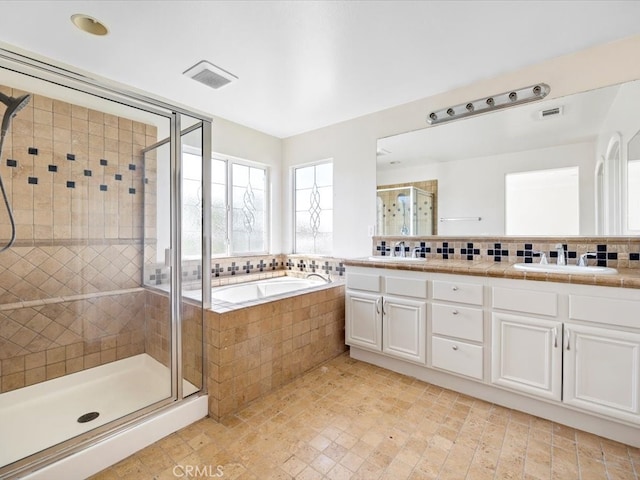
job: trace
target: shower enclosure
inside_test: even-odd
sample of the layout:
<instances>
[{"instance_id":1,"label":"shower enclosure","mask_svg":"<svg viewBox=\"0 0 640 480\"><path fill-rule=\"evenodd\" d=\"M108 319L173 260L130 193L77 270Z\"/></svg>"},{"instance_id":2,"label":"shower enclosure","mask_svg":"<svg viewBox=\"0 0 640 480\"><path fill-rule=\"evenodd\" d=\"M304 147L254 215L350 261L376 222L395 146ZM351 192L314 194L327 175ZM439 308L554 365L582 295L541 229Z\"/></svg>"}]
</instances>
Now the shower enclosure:
<instances>
[{"instance_id":1,"label":"shower enclosure","mask_svg":"<svg viewBox=\"0 0 640 480\"><path fill-rule=\"evenodd\" d=\"M413 186L406 187L382 188L377 189L377 234L397 236L404 235L433 235L433 194Z\"/></svg>"},{"instance_id":2,"label":"shower enclosure","mask_svg":"<svg viewBox=\"0 0 640 480\"><path fill-rule=\"evenodd\" d=\"M210 300L210 270L208 201L202 201L201 222L188 225L188 238L184 238L181 212L191 193L183 188L185 166L200 180L199 194L206 200L210 195L210 165L201 159L211 157L211 119L158 101L127 92L0 48L0 113L5 117L2 125L0 233L0 477L23 476L101 443L203 396L203 308ZM183 284L203 291L202 302L182 298ZM182 163L185 146L189 145L189 165ZM183 243L189 242L188 254L183 254Z\"/></svg>"}]
</instances>

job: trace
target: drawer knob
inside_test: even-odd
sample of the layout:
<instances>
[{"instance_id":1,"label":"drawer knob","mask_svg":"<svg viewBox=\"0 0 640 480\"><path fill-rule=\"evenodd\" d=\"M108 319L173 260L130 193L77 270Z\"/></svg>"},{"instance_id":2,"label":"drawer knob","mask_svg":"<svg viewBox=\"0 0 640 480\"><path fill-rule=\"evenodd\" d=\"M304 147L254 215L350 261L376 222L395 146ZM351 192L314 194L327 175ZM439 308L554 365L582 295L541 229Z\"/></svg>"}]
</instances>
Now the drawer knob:
<instances>
[{"instance_id":1,"label":"drawer knob","mask_svg":"<svg viewBox=\"0 0 640 480\"><path fill-rule=\"evenodd\" d=\"M458 315L459 312L457 310L453 310L452 313L454 315Z\"/></svg>"},{"instance_id":2,"label":"drawer knob","mask_svg":"<svg viewBox=\"0 0 640 480\"><path fill-rule=\"evenodd\" d=\"M457 291L458 289L458 287L457 286L453 286L452 289L453 291Z\"/></svg>"},{"instance_id":3,"label":"drawer knob","mask_svg":"<svg viewBox=\"0 0 640 480\"><path fill-rule=\"evenodd\" d=\"M456 351L458 350L458 346L457 345L453 345L452 348L455 352Z\"/></svg>"}]
</instances>

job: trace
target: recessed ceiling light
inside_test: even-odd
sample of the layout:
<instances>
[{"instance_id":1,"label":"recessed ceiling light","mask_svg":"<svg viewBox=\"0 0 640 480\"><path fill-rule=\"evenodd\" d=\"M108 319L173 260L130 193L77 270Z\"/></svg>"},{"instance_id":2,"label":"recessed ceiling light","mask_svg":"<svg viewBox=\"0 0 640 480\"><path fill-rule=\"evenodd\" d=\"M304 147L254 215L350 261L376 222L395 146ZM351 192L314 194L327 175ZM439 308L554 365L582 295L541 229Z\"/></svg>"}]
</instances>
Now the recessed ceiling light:
<instances>
[{"instance_id":1,"label":"recessed ceiling light","mask_svg":"<svg viewBox=\"0 0 640 480\"><path fill-rule=\"evenodd\" d=\"M71 18L72 23L79 29L90 34L99 36L103 36L108 34L108 29L103 23L96 19L90 16L83 14L73 14Z\"/></svg>"}]
</instances>

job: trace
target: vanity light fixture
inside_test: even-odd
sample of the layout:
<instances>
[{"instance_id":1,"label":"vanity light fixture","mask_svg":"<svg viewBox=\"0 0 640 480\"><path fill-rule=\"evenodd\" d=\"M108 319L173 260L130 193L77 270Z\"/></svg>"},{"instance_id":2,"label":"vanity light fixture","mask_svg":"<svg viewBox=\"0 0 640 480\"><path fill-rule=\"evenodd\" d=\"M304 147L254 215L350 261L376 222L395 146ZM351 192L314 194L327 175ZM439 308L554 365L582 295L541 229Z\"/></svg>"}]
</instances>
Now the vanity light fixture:
<instances>
[{"instance_id":1,"label":"vanity light fixture","mask_svg":"<svg viewBox=\"0 0 640 480\"><path fill-rule=\"evenodd\" d=\"M547 84L541 83L535 85L487 97L462 104L444 108L430 113L427 118L427 123L432 125L466 117L499 109L531 102L541 100L549 94L550 88Z\"/></svg>"}]
</instances>

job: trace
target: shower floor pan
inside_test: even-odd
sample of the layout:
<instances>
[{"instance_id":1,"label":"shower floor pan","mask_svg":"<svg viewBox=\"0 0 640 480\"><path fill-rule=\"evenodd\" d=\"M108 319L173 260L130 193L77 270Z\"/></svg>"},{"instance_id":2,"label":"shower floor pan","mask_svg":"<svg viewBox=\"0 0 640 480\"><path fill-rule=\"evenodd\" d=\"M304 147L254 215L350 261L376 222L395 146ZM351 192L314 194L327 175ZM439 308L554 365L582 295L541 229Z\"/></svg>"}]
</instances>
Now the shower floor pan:
<instances>
[{"instance_id":1,"label":"shower floor pan","mask_svg":"<svg viewBox=\"0 0 640 480\"><path fill-rule=\"evenodd\" d=\"M0 436L0 466L4 466L136 411L170 396L170 370L147 354L141 354L9 392L0 395L0 423L2 432ZM185 397L199 389L183 379L183 389ZM95 418L84 423L78 422L82 416Z\"/></svg>"}]
</instances>

